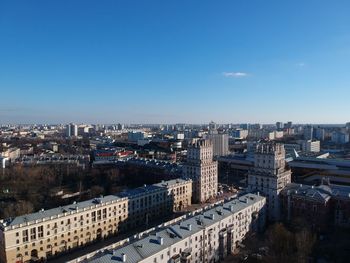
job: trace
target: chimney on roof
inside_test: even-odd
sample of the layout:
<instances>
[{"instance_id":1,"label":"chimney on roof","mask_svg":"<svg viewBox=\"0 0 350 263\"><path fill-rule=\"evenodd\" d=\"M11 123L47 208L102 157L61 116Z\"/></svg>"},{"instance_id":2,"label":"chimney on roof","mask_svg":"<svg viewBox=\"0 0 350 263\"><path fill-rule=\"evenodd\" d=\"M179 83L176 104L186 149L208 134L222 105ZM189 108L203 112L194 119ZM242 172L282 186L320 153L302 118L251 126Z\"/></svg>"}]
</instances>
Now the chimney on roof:
<instances>
[{"instance_id":1,"label":"chimney on roof","mask_svg":"<svg viewBox=\"0 0 350 263\"><path fill-rule=\"evenodd\" d=\"M161 245L165 244L164 243L164 239L165 238L161 237L156 238L158 239L158 243Z\"/></svg>"},{"instance_id":2,"label":"chimney on roof","mask_svg":"<svg viewBox=\"0 0 350 263\"><path fill-rule=\"evenodd\" d=\"M122 262L127 262L127 257L125 253L122 253L121 256Z\"/></svg>"}]
</instances>

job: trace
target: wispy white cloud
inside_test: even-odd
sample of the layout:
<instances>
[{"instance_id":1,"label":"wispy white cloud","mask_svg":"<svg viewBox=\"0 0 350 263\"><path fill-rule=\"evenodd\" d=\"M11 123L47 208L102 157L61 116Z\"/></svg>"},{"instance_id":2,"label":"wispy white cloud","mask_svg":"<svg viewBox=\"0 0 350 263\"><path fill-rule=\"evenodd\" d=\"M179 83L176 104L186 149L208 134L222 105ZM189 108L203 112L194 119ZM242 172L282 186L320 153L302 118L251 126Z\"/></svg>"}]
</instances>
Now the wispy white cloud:
<instances>
[{"instance_id":1,"label":"wispy white cloud","mask_svg":"<svg viewBox=\"0 0 350 263\"><path fill-rule=\"evenodd\" d=\"M297 65L295 66L300 67L304 67L307 65L303 62L300 62L295 64Z\"/></svg>"},{"instance_id":2,"label":"wispy white cloud","mask_svg":"<svg viewBox=\"0 0 350 263\"><path fill-rule=\"evenodd\" d=\"M223 72L222 75L226 77L241 78L249 76L250 74L243 72Z\"/></svg>"}]
</instances>

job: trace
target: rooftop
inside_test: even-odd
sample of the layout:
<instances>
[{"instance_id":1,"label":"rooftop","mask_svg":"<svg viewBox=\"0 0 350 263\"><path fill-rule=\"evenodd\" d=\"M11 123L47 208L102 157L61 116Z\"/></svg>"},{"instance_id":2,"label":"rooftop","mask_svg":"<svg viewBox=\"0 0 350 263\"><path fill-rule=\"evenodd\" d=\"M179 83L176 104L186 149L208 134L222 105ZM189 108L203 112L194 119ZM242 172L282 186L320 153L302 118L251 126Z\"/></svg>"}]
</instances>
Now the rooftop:
<instances>
[{"instance_id":1,"label":"rooftop","mask_svg":"<svg viewBox=\"0 0 350 263\"><path fill-rule=\"evenodd\" d=\"M317 186L315 186L309 185L292 183L287 185L285 189L284 188L282 192L285 194L292 193L290 194L297 195L312 198L321 202L325 202L327 201L332 197L350 198L350 187L346 186L334 185L324 185L324 184Z\"/></svg>"},{"instance_id":2,"label":"rooftop","mask_svg":"<svg viewBox=\"0 0 350 263\"><path fill-rule=\"evenodd\" d=\"M96 198L81 202L75 202L72 204L47 210L41 210L35 213L29 214L24 215L13 218L9 218L4 220L0 220L0 228L19 226L20 224L33 223L46 219L50 219L53 217L57 217L61 216L65 214L69 214L77 212L87 208L94 207L100 204L113 203L123 199L129 198L135 196L146 193L156 191L164 191L165 188L179 183L188 182L184 179L176 179L168 181L164 181L160 183L152 185L147 185L133 189L128 190L117 195L110 195L102 197Z\"/></svg>"},{"instance_id":3,"label":"rooftop","mask_svg":"<svg viewBox=\"0 0 350 263\"><path fill-rule=\"evenodd\" d=\"M93 258L84 262L99 263L122 262L123 257L127 259L125 262L132 263L139 262L163 250L164 249L173 245L187 237L200 231L204 228L214 224L225 218L242 210L255 203L264 199L264 197L253 194L247 194L238 198L217 206L198 215L194 215L177 223L158 230L147 236L112 251L107 251L102 254L97 254Z\"/></svg>"},{"instance_id":4,"label":"rooftop","mask_svg":"<svg viewBox=\"0 0 350 263\"><path fill-rule=\"evenodd\" d=\"M18 217L5 219L0 221L0 228L3 229L6 227L11 227L18 226L21 224L33 223L47 219L56 218L65 214L71 214L87 208L94 207L100 204L113 203L124 199L120 197L115 195L109 195L102 197L96 198L81 202L75 202L72 204L68 205L47 210L43 209L35 213L23 215Z\"/></svg>"}]
</instances>

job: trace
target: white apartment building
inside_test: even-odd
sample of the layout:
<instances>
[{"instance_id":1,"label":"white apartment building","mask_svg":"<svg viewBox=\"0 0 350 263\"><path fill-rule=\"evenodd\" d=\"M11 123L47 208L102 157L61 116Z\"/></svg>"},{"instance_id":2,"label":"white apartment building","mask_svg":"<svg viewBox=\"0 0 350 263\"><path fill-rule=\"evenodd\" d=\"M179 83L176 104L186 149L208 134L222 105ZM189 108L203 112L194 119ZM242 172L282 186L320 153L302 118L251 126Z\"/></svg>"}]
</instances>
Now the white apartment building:
<instances>
[{"instance_id":1,"label":"white apartment building","mask_svg":"<svg viewBox=\"0 0 350 263\"><path fill-rule=\"evenodd\" d=\"M227 134L222 134L214 133L212 134L208 134L206 137L206 139L208 139L212 141L213 147L213 156L224 156L229 154L229 135Z\"/></svg>"},{"instance_id":2,"label":"white apartment building","mask_svg":"<svg viewBox=\"0 0 350 263\"><path fill-rule=\"evenodd\" d=\"M279 220L280 216L280 204L279 195L282 189L289 183L291 183L291 171L286 169L285 154L285 150L283 144L273 143L260 143L256 145L254 168L251 169L248 174L248 191L257 191L265 195L267 199L267 208L268 218L273 221Z\"/></svg>"},{"instance_id":3,"label":"white apartment building","mask_svg":"<svg viewBox=\"0 0 350 263\"><path fill-rule=\"evenodd\" d=\"M77 137L78 135L78 125L71 123L72 124L68 124L66 127L66 136L69 137Z\"/></svg>"},{"instance_id":4,"label":"white apartment building","mask_svg":"<svg viewBox=\"0 0 350 263\"><path fill-rule=\"evenodd\" d=\"M248 130L241 129L237 129L232 132L232 136L233 138L243 140L247 138L248 136Z\"/></svg>"},{"instance_id":5,"label":"white apartment building","mask_svg":"<svg viewBox=\"0 0 350 263\"><path fill-rule=\"evenodd\" d=\"M174 224L159 229L149 234L145 237L141 237L113 250L108 250L103 253L97 253L89 258L84 256L70 262L86 262L95 263L102 262L107 263L111 262L146 263L173 263L177 262L192 263L218 262L224 259L228 254L232 254L249 232L257 231L263 228L265 224L265 197L253 194L247 194L197 214L190 215L186 218Z\"/></svg>"},{"instance_id":6,"label":"white apartment building","mask_svg":"<svg viewBox=\"0 0 350 263\"><path fill-rule=\"evenodd\" d=\"M206 201L211 198L216 197L218 189L218 165L216 161L213 161L213 145L211 141L203 139L199 139L191 142L188 148L187 155L187 161L183 168L183 173L184 177L192 179L193 183L192 190L193 192L192 197L193 201L201 203Z\"/></svg>"},{"instance_id":7,"label":"white apartment building","mask_svg":"<svg viewBox=\"0 0 350 263\"><path fill-rule=\"evenodd\" d=\"M49 258L55 255L106 237L144 224L156 218L171 214L173 209L178 210L191 204L192 180L177 179L134 189L119 195L111 195L48 210L44 210L34 213L4 220L0 220L0 262L26 262Z\"/></svg>"},{"instance_id":8,"label":"white apartment building","mask_svg":"<svg viewBox=\"0 0 350 263\"><path fill-rule=\"evenodd\" d=\"M302 141L301 146L302 144L302 150L306 152L320 152L321 147L320 146L320 141L312 140L307 140L305 141L306 140Z\"/></svg>"}]
</instances>

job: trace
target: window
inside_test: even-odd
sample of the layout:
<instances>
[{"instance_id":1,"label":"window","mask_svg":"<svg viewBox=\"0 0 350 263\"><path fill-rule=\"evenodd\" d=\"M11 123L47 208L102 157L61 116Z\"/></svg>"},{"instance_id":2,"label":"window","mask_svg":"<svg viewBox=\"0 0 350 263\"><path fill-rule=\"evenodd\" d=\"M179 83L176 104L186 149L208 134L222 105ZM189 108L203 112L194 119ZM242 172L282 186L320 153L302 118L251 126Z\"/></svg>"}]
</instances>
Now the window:
<instances>
[{"instance_id":1,"label":"window","mask_svg":"<svg viewBox=\"0 0 350 263\"><path fill-rule=\"evenodd\" d=\"M31 240L36 239L36 228L31 228L30 230L30 234Z\"/></svg>"},{"instance_id":2,"label":"window","mask_svg":"<svg viewBox=\"0 0 350 263\"><path fill-rule=\"evenodd\" d=\"M22 234L23 238L23 242L28 242L28 230L23 230Z\"/></svg>"},{"instance_id":3,"label":"window","mask_svg":"<svg viewBox=\"0 0 350 263\"><path fill-rule=\"evenodd\" d=\"M43 237L43 226L39 226L38 229L38 237L41 238Z\"/></svg>"},{"instance_id":4,"label":"window","mask_svg":"<svg viewBox=\"0 0 350 263\"><path fill-rule=\"evenodd\" d=\"M93 222L97 221L96 220L96 212L95 211L91 213L92 221Z\"/></svg>"}]
</instances>

